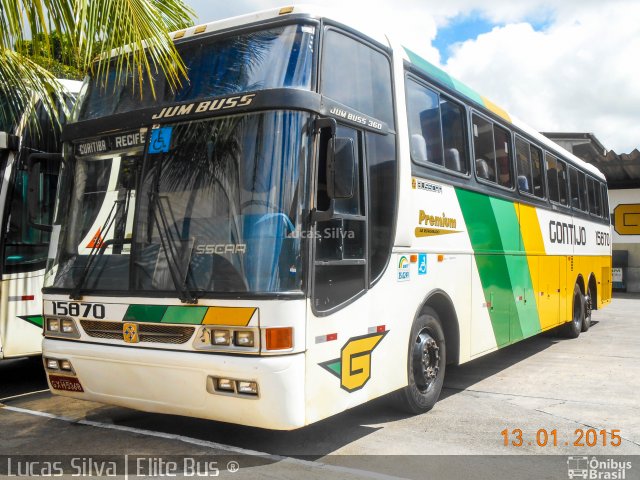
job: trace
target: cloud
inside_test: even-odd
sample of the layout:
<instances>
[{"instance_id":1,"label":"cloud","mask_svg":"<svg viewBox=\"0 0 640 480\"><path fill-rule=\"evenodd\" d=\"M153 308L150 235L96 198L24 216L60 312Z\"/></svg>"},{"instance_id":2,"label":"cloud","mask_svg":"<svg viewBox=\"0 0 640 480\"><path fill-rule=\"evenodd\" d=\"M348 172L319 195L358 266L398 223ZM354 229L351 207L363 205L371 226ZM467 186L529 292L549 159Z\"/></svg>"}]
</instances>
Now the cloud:
<instances>
[{"instance_id":1,"label":"cloud","mask_svg":"<svg viewBox=\"0 0 640 480\"><path fill-rule=\"evenodd\" d=\"M606 146L619 152L627 152L640 145L640 63L636 60L640 49L640 5L621 2L617 8L583 8L559 19L541 33L525 23L509 24L455 46L445 69L450 73L493 100L538 130L547 131L585 131L595 133Z\"/></svg>"},{"instance_id":2,"label":"cloud","mask_svg":"<svg viewBox=\"0 0 640 480\"><path fill-rule=\"evenodd\" d=\"M338 12L356 26L361 25L388 33L400 42L437 65L441 61L440 53L432 44L438 30L462 15L477 15L496 25L492 31L454 46L444 69L499 104L534 128L543 131L589 131L595 133L606 146L619 152L629 151L640 145L640 64L637 59L640 48L640 3L635 0L524 0L426 0L312 0L287 2L283 0L238 0L226 3L207 0L187 0L196 10L203 22L289 4L316 4ZM532 25L544 24L543 31L536 31Z\"/></svg>"}]
</instances>

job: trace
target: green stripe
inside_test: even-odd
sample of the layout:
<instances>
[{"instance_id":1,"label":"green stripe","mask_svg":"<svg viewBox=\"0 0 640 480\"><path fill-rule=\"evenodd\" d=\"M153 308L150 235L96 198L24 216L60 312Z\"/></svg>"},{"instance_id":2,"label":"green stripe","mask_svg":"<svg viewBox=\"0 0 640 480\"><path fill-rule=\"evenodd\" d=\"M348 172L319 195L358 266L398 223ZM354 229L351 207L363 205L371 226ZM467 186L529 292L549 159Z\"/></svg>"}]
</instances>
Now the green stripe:
<instances>
[{"instance_id":1,"label":"green stripe","mask_svg":"<svg viewBox=\"0 0 640 480\"><path fill-rule=\"evenodd\" d=\"M456 88L450 76L445 72L405 47L405 50L409 58L411 63L424 71L430 76L446 86L455 90Z\"/></svg>"},{"instance_id":2,"label":"green stripe","mask_svg":"<svg viewBox=\"0 0 640 480\"><path fill-rule=\"evenodd\" d=\"M160 323L168 307L161 305L130 305L127 310L123 319L126 322L147 322Z\"/></svg>"},{"instance_id":3,"label":"green stripe","mask_svg":"<svg viewBox=\"0 0 640 480\"><path fill-rule=\"evenodd\" d=\"M404 47L404 49L408 56L411 63L425 72L425 73L451 89L456 91L465 96L475 103L481 106L486 107L485 103L480 95L468 86L456 79L410 50Z\"/></svg>"},{"instance_id":4,"label":"green stripe","mask_svg":"<svg viewBox=\"0 0 640 480\"><path fill-rule=\"evenodd\" d=\"M523 244L514 203L461 189L455 189L475 255L475 259L484 293L486 302L491 304L489 313L497 345L501 346L515 342L540 331L540 325L527 258L523 251Z\"/></svg>"},{"instance_id":5,"label":"green stripe","mask_svg":"<svg viewBox=\"0 0 640 480\"><path fill-rule=\"evenodd\" d=\"M38 327L42 328L43 326L43 316L41 315L31 315L27 316L19 316L17 317L28 322Z\"/></svg>"},{"instance_id":6,"label":"green stripe","mask_svg":"<svg viewBox=\"0 0 640 480\"><path fill-rule=\"evenodd\" d=\"M192 324L201 324L207 311L208 307L199 307L173 306L169 306L162 320L162 323Z\"/></svg>"}]
</instances>

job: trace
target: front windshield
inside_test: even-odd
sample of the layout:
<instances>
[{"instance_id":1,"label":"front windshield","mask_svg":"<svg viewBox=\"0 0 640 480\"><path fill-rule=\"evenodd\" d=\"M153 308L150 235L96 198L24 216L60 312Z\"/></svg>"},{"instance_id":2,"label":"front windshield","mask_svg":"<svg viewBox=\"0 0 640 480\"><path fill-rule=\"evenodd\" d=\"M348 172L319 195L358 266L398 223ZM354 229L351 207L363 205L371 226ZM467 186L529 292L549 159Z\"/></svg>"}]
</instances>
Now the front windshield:
<instances>
[{"instance_id":1,"label":"front windshield","mask_svg":"<svg viewBox=\"0 0 640 480\"><path fill-rule=\"evenodd\" d=\"M80 121L143 108L210 97L221 96L274 88L288 88L311 89L315 28L309 25L288 25L213 39L192 39L176 46L187 68L188 78L177 91L172 89L161 73L154 80L156 98L152 94L146 85L141 99L137 77L128 77L116 85L115 68L111 70L107 88L103 88L95 80L90 82L88 95L81 109Z\"/></svg>"},{"instance_id":2,"label":"front windshield","mask_svg":"<svg viewBox=\"0 0 640 480\"><path fill-rule=\"evenodd\" d=\"M165 125L148 132L131 132L114 138L92 139L76 143L74 160L65 171L56 222L61 230L57 258L50 260L45 287L99 291L176 292L197 297L209 293L276 293L300 291L302 287L301 264L301 228L304 169L309 149L309 113L288 111L272 111ZM135 145L117 151L118 137L120 145Z\"/></svg>"}]
</instances>

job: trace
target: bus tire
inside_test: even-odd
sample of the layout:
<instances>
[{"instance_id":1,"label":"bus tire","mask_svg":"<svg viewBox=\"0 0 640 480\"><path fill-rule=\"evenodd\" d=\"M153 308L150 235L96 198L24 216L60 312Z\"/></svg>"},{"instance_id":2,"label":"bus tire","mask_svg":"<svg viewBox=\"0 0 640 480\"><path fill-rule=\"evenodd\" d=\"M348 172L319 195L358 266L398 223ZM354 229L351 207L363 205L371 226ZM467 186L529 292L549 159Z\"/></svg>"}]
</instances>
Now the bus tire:
<instances>
[{"instance_id":1,"label":"bus tire","mask_svg":"<svg viewBox=\"0 0 640 480\"><path fill-rule=\"evenodd\" d=\"M422 313L415 319L412 326L408 352L407 366L408 370L408 385L397 392L397 404L402 410L412 414L418 414L426 412L433 408L440 395L444 380L446 361L446 346L444 334L438 315L433 309L426 307Z\"/></svg>"},{"instance_id":2,"label":"bus tire","mask_svg":"<svg viewBox=\"0 0 640 480\"><path fill-rule=\"evenodd\" d=\"M572 320L564 325L563 333L566 338L577 338L582 330L585 318L585 300L579 285L576 283L574 287L572 313Z\"/></svg>"},{"instance_id":3,"label":"bus tire","mask_svg":"<svg viewBox=\"0 0 640 480\"><path fill-rule=\"evenodd\" d=\"M587 296L584 297L584 309L585 313L581 331L584 332L588 331L591 325L592 315L592 308L595 297L592 287L589 287Z\"/></svg>"}]
</instances>

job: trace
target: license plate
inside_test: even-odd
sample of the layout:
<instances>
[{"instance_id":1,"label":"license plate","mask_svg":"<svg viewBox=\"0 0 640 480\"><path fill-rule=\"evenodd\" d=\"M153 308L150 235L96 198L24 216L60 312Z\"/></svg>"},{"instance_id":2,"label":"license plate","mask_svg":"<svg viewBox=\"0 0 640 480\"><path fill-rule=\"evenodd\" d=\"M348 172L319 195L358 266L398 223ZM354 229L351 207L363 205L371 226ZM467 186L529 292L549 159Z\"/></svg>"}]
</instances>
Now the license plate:
<instances>
[{"instance_id":1,"label":"license plate","mask_svg":"<svg viewBox=\"0 0 640 480\"><path fill-rule=\"evenodd\" d=\"M51 385L53 389L66 391L77 392L84 392L80 382L77 378L55 375L49 375L49 380Z\"/></svg>"}]
</instances>

